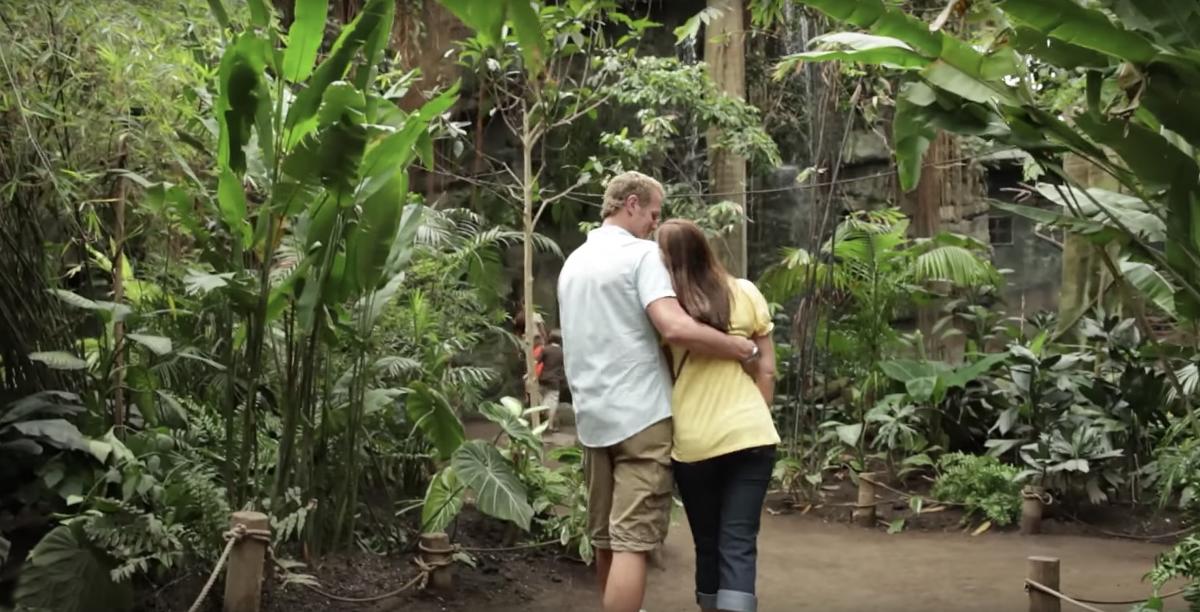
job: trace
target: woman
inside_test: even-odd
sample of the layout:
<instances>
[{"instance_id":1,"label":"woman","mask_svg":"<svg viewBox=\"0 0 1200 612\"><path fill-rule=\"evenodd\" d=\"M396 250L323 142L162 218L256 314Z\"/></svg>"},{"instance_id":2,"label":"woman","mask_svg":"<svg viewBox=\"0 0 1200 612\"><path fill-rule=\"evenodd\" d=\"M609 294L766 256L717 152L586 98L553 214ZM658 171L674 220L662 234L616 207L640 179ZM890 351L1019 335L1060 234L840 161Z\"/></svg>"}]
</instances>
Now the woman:
<instances>
[{"instance_id":1,"label":"woman","mask_svg":"<svg viewBox=\"0 0 1200 612\"><path fill-rule=\"evenodd\" d=\"M697 601L703 611L755 612L757 603L755 594L757 540L763 503L773 469L776 445L780 442L769 408L773 398L775 359L770 335L773 329L766 301L753 283L731 277L717 259L700 227L687 220L668 220L659 227L657 238L679 302L690 316L710 326L753 339L759 346L761 356L744 371L739 362L707 358L672 346L674 440L673 461L676 478L695 543Z\"/></svg>"}]
</instances>

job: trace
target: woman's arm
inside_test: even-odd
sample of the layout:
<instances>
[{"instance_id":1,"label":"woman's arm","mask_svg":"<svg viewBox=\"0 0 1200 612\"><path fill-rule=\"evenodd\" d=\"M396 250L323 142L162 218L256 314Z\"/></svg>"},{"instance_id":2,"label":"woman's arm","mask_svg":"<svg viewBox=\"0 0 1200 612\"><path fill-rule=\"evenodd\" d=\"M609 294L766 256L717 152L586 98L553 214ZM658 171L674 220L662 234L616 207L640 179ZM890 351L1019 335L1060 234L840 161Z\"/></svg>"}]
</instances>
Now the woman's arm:
<instances>
[{"instance_id":1,"label":"woman's arm","mask_svg":"<svg viewBox=\"0 0 1200 612\"><path fill-rule=\"evenodd\" d=\"M752 376L768 407L772 406L775 384L776 364L774 347L771 335L767 334L753 338L760 351L760 357L748 366L748 373Z\"/></svg>"}]
</instances>

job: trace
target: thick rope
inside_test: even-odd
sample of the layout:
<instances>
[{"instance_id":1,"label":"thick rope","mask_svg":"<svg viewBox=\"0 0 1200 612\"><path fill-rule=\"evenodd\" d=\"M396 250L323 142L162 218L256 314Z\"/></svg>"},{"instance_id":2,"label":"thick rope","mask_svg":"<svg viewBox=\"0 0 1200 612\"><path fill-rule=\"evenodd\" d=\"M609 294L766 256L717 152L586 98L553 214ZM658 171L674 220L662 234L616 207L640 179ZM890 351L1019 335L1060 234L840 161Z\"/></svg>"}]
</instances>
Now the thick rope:
<instances>
[{"instance_id":1,"label":"thick rope","mask_svg":"<svg viewBox=\"0 0 1200 612\"><path fill-rule=\"evenodd\" d=\"M216 582L216 578L225 565L232 550L238 541L246 537L257 539L269 538L269 532L262 530L249 530L243 525L239 524L223 534L226 545L203 588L197 598L187 612L197 612Z\"/></svg>"},{"instance_id":2,"label":"thick rope","mask_svg":"<svg viewBox=\"0 0 1200 612\"><path fill-rule=\"evenodd\" d=\"M1107 605L1132 605L1146 602L1150 598L1142 598L1130 600L1098 600L1066 595L1030 579L1025 579L1027 590L1031 588L1041 591L1083 608L1097 612L1105 612L1092 607L1086 604ZM1184 593L1187 588L1182 588L1156 597L1160 599L1168 599Z\"/></svg>"},{"instance_id":3,"label":"thick rope","mask_svg":"<svg viewBox=\"0 0 1200 612\"><path fill-rule=\"evenodd\" d=\"M243 525L239 524L223 534L226 544L205 585L188 612L198 612L201 606L215 584L217 577L226 564L234 546L243 539L255 539L267 544L267 553L274 564L283 574L290 576L295 575L276 556L270 544L270 531L248 529ZM327 599L348 603L370 603L395 597L414 586L426 587L431 576L438 569L452 565L454 561L451 557L436 561L427 561L417 556L413 561L420 568L418 574L398 588L381 594L367 597L349 597L337 595L326 591L314 585L299 580L295 581L305 588ZM448 554L460 551L467 552L508 552L541 547L558 543L558 540L547 541L508 547L490 548L471 548L455 545L445 550L429 550L423 545L419 546L424 552Z\"/></svg>"},{"instance_id":4,"label":"thick rope","mask_svg":"<svg viewBox=\"0 0 1200 612\"><path fill-rule=\"evenodd\" d=\"M1086 598L1076 597L1077 600L1084 603L1088 603L1100 605L1132 605L1146 602L1150 598L1143 598L1131 600L1113 601L1084 599ZM1168 599L1182 594L1186 592L1186 588L1182 588L1156 597L1159 599Z\"/></svg>"},{"instance_id":5,"label":"thick rope","mask_svg":"<svg viewBox=\"0 0 1200 612\"><path fill-rule=\"evenodd\" d=\"M452 560L448 560L430 563L425 562L418 558L414 560L420 568L420 572L401 587L382 594L366 597L346 597L330 593L316 586L303 582L297 582L303 587L327 599L348 603L370 603L387 599L397 596L415 585L420 584L420 588L424 588L428 581L429 577L436 568L452 565ZM292 574L271 552L271 558L277 567L286 574Z\"/></svg>"},{"instance_id":6,"label":"thick rope","mask_svg":"<svg viewBox=\"0 0 1200 612\"><path fill-rule=\"evenodd\" d=\"M1076 606L1092 612L1106 612L1100 609L1079 601L1036 581L1029 579L1025 580L1026 589L1033 589L1051 595Z\"/></svg>"},{"instance_id":7,"label":"thick rope","mask_svg":"<svg viewBox=\"0 0 1200 612\"><path fill-rule=\"evenodd\" d=\"M1196 526L1187 527L1167 533L1143 535L1111 531L1100 528L1084 521L1072 513L1067 516L1073 521L1088 529L1100 534L1112 537L1140 541L1153 541L1169 539L1188 534L1196 530Z\"/></svg>"}]
</instances>

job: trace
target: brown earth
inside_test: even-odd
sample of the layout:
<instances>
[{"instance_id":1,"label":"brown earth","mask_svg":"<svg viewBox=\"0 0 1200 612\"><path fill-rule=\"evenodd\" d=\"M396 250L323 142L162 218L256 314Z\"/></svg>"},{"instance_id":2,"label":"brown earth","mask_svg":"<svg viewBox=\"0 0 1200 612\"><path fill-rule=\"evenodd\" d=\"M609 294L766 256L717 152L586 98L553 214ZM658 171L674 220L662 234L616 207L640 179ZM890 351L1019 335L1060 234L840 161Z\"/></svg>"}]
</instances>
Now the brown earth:
<instances>
[{"instance_id":1,"label":"brown earth","mask_svg":"<svg viewBox=\"0 0 1200 612\"><path fill-rule=\"evenodd\" d=\"M761 612L813 611L1026 611L1028 598L1023 588L1027 556L1059 557L1062 564L1062 591L1093 600L1122 600L1148 596L1150 589L1142 579L1167 544L1096 536L1099 530L1132 533L1161 533L1178 528L1176 516L1115 505L1083 514L1092 527L1067 519L1064 511L1044 522L1045 535L1021 536L1010 527L971 535L977 522L964 525L961 513L953 508L914 517L903 500L880 504L881 526L872 530L848 524L855 489L844 477L822 492L820 504L794 506L780 495L773 495L764 512L760 544L758 591ZM599 599L589 568L550 547L509 552L475 554L476 567L455 566L455 589L448 593L412 592L387 600L362 605L331 601L298 586L269 585L264 608L267 612L304 612L356 610L371 612L441 612L458 611L599 612ZM378 556L359 553L331 557L304 571L316 575L325 589L345 596L363 596L392 590L417 572L410 555ZM677 509L659 567L651 571L646 612L693 611L691 540L683 513ZM453 540L465 546L498 546L506 535L502 524L468 512ZM184 610L182 595L198 592L203 578L194 577L175 584L153 610ZM904 532L888 535L884 523L900 516L908 516ZM492 432L487 425L469 425L471 437L488 438ZM1187 610L1187 604L1178 597L1168 601L1167 610ZM572 443L569 430L554 437L553 444ZM900 497L885 490L878 493L883 500ZM1101 606L1107 610L1129 610L1129 605ZM920 482L910 482L905 490L922 489Z\"/></svg>"}]
</instances>

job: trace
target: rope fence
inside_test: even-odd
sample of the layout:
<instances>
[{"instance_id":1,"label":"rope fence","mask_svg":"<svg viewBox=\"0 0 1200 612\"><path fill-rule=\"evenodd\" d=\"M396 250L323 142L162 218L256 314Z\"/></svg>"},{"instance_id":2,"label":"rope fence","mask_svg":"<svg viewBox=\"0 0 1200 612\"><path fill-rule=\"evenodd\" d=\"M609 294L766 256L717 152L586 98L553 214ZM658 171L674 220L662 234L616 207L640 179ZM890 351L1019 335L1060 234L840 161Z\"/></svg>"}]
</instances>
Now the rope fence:
<instances>
[{"instance_id":1,"label":"rope fence","mask_svg":"<svg viewBox=\"0 0 1200 612\"><path fill-rule=\"evenodd\" d=\"M1079 608L1093 612L1106 612L1094 606L1124 606L1145 603L1149 598L1113 600L1087 598L1064 593L1060 584L1060 559L1047 557L1029 557L1027 577L1024 582L1024 587L1029 596L1029 612L1060 612L1062 601ZM1159 600L1163 600L1181 595L1187 591L1186 587L1156 596Z\"/></svg>"},{"instance_id":2,"label":"rope fence","mask_svg":"<svg viewBox=\"0 0 1200 612\"><path fill-rule=\"evenodd\" d=\"M419 553L413 560L418 569L417 574L397 588L377 595L357 597L340 595L324 590L312 580L294 572L276 556L271 540L268 516L255 512L238 512L233 515L231 528L222 535L226 544L201 590L187 612L199 612L216 584L218 575L228 567L226 575L225 612L259 612L264 562L268 559L290 581L326 599L345 603L362 604L380 601L395 597L414 587L424 589L431 586L445 590L451 586L451 576L447 570L455 563L455 555L462 553L498 553L513 552L560 544L559 539L502 547L468 547L450 544L447 534L422 534L418 545Z\"/></svg>"}]
</instances>

